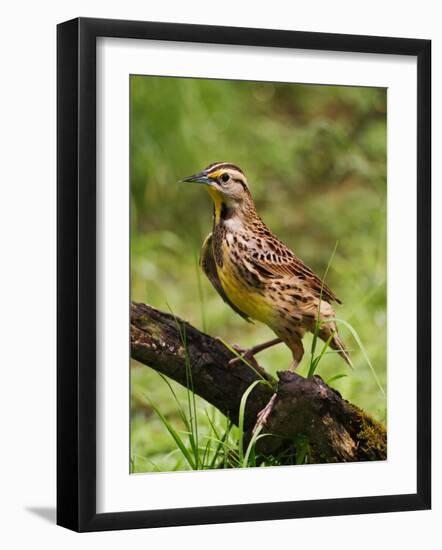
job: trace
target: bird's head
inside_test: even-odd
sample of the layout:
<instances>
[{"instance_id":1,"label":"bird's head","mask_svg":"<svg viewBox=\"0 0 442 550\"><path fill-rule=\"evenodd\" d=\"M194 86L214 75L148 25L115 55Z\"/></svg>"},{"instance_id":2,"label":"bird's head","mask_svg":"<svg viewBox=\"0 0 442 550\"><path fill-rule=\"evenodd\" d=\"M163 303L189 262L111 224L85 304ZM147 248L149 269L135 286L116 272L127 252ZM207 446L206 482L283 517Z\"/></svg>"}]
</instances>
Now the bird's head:
<instances>
[{"instance_id":1,"label":"bird's head","mask_svg":"<svg viewBox=\"0 0 442 550\"><path fill-rule=\"evenodd\" d=\"M214 202L215 208L215 213L217 217L222 210L226 208L232 212L238 212L247 205L253 203L245 174L239 167L233 164L225 162L221 163L217 162L210 165L202 171L194 175L184 178L183 182L199 183L205 185Z\"/></svg>"}]
</instances>

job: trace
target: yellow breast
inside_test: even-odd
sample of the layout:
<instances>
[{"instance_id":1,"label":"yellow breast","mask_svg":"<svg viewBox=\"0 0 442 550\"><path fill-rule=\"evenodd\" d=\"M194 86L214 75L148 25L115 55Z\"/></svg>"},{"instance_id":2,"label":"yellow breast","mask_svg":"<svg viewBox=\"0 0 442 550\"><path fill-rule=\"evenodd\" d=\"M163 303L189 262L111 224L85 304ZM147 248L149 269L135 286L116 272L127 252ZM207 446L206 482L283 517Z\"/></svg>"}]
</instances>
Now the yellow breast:
<instances>
[{"instance_id":1,"label":"yellow breast","mask_svg":"<svg viewBox=\"0 0 442 550\"><path fill-rule=\"evenodd\" d=\"M230 256L228 247L223 243L222 247L223 255L223 263L222 267L217 266L218 275L225 292L231 302L251 318L267 324L272 316L273 310L271 305L262 294L261 294L246 281L241 275L237 267L233 264Z\"/></svg>"}]
</instances>

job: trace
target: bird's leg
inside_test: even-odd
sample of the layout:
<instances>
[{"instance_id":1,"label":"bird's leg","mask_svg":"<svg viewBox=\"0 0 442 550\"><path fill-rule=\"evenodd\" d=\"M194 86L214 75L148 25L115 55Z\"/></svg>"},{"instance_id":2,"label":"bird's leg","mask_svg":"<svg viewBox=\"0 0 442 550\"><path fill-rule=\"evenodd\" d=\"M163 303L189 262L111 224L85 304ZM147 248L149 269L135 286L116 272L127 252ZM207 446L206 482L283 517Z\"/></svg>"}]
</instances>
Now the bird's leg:
<instances>
[{"instance_id":1,"label":"bird's leg","mask_svg":"<svg viewBox=\"0 0 442 550\"><path fill-rule=\"evenodd\" d=\"M273 409L277 394L275 392L267 404L258 414L256 423L253 429L253 433L255 433L257 429L261 426L265 426L271 413Z\"/></svg>"},{"instance_id":2,"label":"bird's leg","mask_svg":"<svg viewBox=\"0 0 442 550\"><path fill-rule=\"evenodd\" d=\"M241 355L234 358L229 361L229 365L233 365L238 363L243 360L247 362L254 362L254 355L271 347L282 342L281 338L276 338L271 340L255 346L245 350L235 345L232 347Z\"/></svg>"},{"instance_id":3,"label":"bird's leg","mask_svg":"<svg viewBox=\"0 0 442 550\"><path fill-rule=\"evenodd\" d=\"M290 367L289 371L295 371L299 365L303 357L304 353L304 348L300 337L295 337L297 338L292 339L290 343L290 348L292 352L293 357L293 361Z\"/></svg>"},{"instance_id":4,"label":"bird's leg","mask_svg":"<svg viewBox=\"0 0 442 550\"><path fill-rule=\"evenodd\" d=\"M304 354L304 349L301 337L299 336L292 337L289 342L285 341L289 346L293 355L293 362L289 370L293 371L299 366ZM253 429L254 433L261 426L265 426L272 411L274 406L277 394L275 392L267 404L257 415L257 421ZM283 340L278 338L270 342L266 342L267 346L258 350L265 349Z\"/></svg>"}]
</instances>

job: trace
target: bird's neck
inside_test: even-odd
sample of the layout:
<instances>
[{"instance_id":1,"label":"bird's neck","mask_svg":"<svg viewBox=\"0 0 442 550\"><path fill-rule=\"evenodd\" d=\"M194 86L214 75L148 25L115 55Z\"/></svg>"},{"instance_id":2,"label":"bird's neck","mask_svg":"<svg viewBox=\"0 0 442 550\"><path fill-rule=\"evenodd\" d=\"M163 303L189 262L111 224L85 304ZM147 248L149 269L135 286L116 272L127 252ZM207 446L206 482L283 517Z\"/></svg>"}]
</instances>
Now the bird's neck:
<instances>
[{"instance_id":1,"label":"bird's neck","mask_svg":"<svg viewBox=\"0 0 442 550\"><path fill-rule=\"evenodd\" d=\"M244 201L240 203L230 204L221 198L218 197L214 198L214 207L213 222L214 226L223 224L229 226L231 225L237 227L247 227L250 223L260 219L256 211L255 206L252 200L248 201Z\"/></svg>"}]
</instances>

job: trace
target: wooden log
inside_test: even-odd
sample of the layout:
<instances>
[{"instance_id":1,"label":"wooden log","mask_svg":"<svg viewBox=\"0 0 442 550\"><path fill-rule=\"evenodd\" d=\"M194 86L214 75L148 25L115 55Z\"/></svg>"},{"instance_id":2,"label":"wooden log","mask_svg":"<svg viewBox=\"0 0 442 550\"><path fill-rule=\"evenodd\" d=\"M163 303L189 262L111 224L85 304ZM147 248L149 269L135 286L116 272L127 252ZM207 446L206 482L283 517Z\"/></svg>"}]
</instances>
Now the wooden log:
<instances>
[{"instance_id":1,"label":"wooden log","mask_svg":"<svg viewBox=\"0 0 442 550\"><path fill-rule=\"evenodd\" d=\"M198 330L183 320L144 304L131 303L131 354L133 358L187 387L216 407L233 422L237 424L241 396L256 379L261 381L252 391L247 401L245 416L245 427L250 436L258 415L276 392L273 407L264 431L273 435L259 440L256 450L264 456L272 455L278 457L280 462L290 464L300 460L300 453L305 454L307 462L313 463L376 460L385 460L387 456L387 440L385 428L358 407L343 399L337 391L330 387L318 376L305 378L291 371L278 372L278 381L270 375L254 361L252 366L240 362L231 367L228 361L235 356L222 342Z\"/></svg>"}]
</instances>

